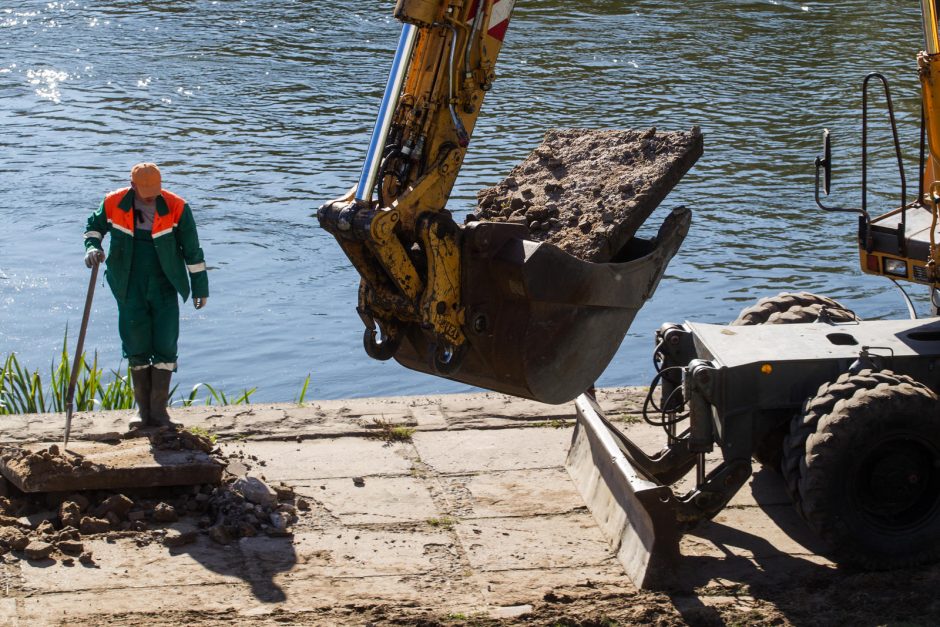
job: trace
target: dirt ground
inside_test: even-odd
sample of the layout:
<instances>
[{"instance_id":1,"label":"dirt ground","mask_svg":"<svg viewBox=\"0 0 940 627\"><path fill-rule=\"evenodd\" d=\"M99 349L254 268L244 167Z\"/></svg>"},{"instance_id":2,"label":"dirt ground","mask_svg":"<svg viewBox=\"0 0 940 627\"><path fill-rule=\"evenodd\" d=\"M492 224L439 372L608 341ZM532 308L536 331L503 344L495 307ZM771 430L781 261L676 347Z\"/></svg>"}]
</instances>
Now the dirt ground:
<instances>
[{"instance_id":1,"label":"dirt ground","mask_svg":"<svg viewBox=\"0 0 940 627\"><path fill-rule=\"evenodd\" d=\"M524 224L530 229L529 239L552 243L570 254L583 260L599 263L610 262L701 156L703 151L703 136L697 127L688 132L665 132L652 128L644 130L612 130L560 129L548 131L542 143L500 183L478 193L478 209L467 221L478 220Z\"/></svg>"},{"instance_id":2,"label":"dirt ground","mask_svg":"<svg viewBox=\"0 0 940 627\"><path fill-rule=\"evenodd\" d=\"M795 514L776 473L759 469L726 510L682 539L682 560L672 589L662 592L639 591L630 583L563 468L573 422L572 406L549 406L489 393L436 397L410 397L230 408L193 408L176 416L215 435L228 460L273 485L285 484L311 504L286 536L257 535L222 545L200 532L194 542L176 548L113 533L84 537L95 563L66 565L59 559L30 560L12 552L0 560L0 625L587 625L940 625L940 566L885 573L863 573L836 568ZM637 419L642 389L608 389L599 394L602 406L632 438L651 451L661 442L658 432ZM61 434L61 416L14 416L0 422L2 442L53 441ZM76 414L76 439L118 429L130 413ZM182 521L149 525L153 533L193 531Z\"/></svg>"}]
</instances>

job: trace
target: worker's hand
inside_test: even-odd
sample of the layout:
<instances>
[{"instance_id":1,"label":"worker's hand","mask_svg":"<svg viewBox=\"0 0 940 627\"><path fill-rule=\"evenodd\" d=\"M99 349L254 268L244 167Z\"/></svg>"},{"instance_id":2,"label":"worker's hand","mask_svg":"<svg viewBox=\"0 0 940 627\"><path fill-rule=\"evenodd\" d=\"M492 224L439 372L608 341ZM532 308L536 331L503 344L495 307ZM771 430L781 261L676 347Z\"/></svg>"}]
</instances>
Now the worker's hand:
<instances>
[{"instance_id":1,"label":"worker's hand","mask_svg":"<svg viewBox=\"0 0 940 627\"><path fill-rule=\"evenodd\" d=\"M84 259L86 267L91 268L98 265L105 260L105 255L103 251L98 249L89 249L86 253Z\"/></svg>"},{"instance_id":2,"label":"worker's hand","mask_svg":"<svg viewBox=\"0 0 940 627\"><path fill-rule=\"evenodd\" d=\"M193 303L196 310L202 309L206 304L208 297L193 297Z\"/></svg>"}]
</instances>

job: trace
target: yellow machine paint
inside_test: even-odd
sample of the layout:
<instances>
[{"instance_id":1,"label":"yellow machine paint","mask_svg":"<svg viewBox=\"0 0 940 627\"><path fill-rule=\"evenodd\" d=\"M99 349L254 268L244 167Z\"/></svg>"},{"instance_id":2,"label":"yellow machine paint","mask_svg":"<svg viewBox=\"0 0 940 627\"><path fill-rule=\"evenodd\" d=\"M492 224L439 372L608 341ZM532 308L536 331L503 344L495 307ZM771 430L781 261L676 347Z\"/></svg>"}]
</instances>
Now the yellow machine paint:
<instances>
[{"instance_id":1,"label":"yellow machine paint","mask_svg":"<svg viewBox=\"0 0 940 627\"><path fill-rule=\"evenodd\" d=\"M399 0L394 11L395 18L418 29L416 40L397 108L391 121L392 144L404 148L384 156L376 185L377 199L368 201L375 209L365 241L344 240L340 243L364 278L359 301L360 314L377 322L384 337L395 337L400 321L414 322L433 329L443 352L455 352L467 341L461 329L465 319L461 299L460 257L456 231L445 207L459 171L485 95L495 78L494 67L514 0ZM419 246L426 260L417 266L410 247ZM378 260L381 273L369 261ZM350 202L346 197L335 202Z\"/></svg>"},{"instance_id":2,"label":"yellow machine paint","mask_svg":"<svg viewBox=\"0 0 940 627\"><path fill-rule=\"evenodd\" d=\"M926 50L918 55L918 64L921 83L925 130L927 137L928 156L922 175L922 188L925 192L921 202L932 210L933 218L930 230L930 257L928 261L929 278L935 286L938 279L936 270L940 255L936 241L936 230L940 208L940 139L940 77L938 73L940 69L940 26L935 0L922 0L922 13Z\"/></svg>"},{"instance_id":3,"label":"yellow machine paint","mask_svg":"<svg viewBox=\"0 0 940 627\"><path fill-rule=\"evenodd\" d=\"M860 266L865 273L932 286L940 289L940 248L937 241L937 228L940 216L940 26L936 0L922 0L922 19L926 49L917 56L918 70L921 85L925 142L925 153L921 171L918 175L919 190L918 197L908 207L900 207L883 215L869 220L869 229L877 234L879 230L897 229L898 235L894 240L869 236L859 240Z\"/></svg>"}]
</instances>

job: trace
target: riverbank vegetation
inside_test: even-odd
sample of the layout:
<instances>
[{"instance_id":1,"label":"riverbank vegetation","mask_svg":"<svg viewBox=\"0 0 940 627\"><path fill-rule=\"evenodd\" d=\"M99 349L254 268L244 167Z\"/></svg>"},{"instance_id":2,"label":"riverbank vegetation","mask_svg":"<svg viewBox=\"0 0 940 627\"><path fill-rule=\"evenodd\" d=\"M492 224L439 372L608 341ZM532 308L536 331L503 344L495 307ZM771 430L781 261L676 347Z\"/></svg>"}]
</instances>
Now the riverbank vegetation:
<instances>
[{"instance_id":1,"label":"riverbank vegetation","mask_svg":"<svg viewBox=\"0 0 940 627\"><path fill-rule=\"evenodd\" d=\"M46 380L39 370L31 371L21 364L14 352L3 358L0 373L0 415L32 413L65 412L68 401L68 391L72 370L72 361L67 349L67 331L61 353L51 364ZM135 402L131 380L130 368L122 365L106 374L98 361L97 352L91 359L83 352L77 366L78 371L73 404L74 411L117 410L134 409ZM239 395L229 394L207 383L198 383L185 395L175 386L170 394L171 406L184 407L196 405L234 405L249 404L257 388L244 389ZM310 380L309 374L304 381L296 402L301 405L305 402Z\"/></svg>"}]
</instances>

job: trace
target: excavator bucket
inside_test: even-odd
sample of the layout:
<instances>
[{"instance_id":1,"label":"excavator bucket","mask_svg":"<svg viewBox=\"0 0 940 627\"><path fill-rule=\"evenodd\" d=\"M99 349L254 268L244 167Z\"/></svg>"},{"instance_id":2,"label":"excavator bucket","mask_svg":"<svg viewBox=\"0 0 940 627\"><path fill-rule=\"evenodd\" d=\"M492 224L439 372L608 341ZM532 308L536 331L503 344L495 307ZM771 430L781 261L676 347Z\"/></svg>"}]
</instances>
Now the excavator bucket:
<instances>
[{"instance_id":1,"label":"excavator bucket","mask_svg":"<svg viewBox=\"0 0 940 627\"><path fill-rule=\"evenodd\" d=\"M464 227L461 242L461 285L465 310L463 329L467 340L457 355L448 356L449 367L443 369L436 353L433 334L417 323L404 326L402 343L393 357L407 368L488 389L552 404L568 403L591 386L613 358L640 307L651 297L667 266L688 233L692 213L684 208L673 209L653 239L632 238L610 263L591 263L575 258L554 245L527 240L528 229L524 225L478 221Z\"/></svg>"},{"instance_id":2,"label":"excavator bucket","mask_svg":"<svg viewBox=\"0 0 940 627\"><path fill-rule=\"evenodd\" d=\"M674 584L679 552L680 531L675 508L675 499L671 489L646 476L632 463L602 415L595 401L587 395L582 395L576 400L577 420L566 464L566 468L601 530L615 551L626 573L637 587L651 589L667 588Z\"/></svg>"}]
</instances>

